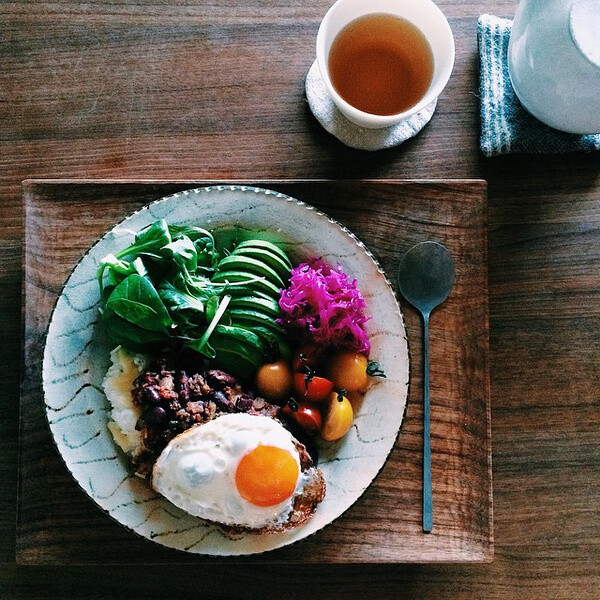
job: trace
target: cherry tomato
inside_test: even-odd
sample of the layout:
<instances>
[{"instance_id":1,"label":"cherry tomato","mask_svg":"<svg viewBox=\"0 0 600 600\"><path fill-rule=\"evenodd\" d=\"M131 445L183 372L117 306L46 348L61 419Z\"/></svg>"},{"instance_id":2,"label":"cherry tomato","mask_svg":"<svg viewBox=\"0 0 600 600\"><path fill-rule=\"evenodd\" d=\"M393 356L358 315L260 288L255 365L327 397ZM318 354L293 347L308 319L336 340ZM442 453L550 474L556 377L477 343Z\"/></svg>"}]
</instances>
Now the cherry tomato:
<instances>
[{"instance_id":1,"label":"cherry tomato","mask_svg":"<svg viewBox=\"0 0 600 600\"><path fill-rule=\"evenodd\" d=\"M264 364L258 370L255 377L255 384L257 391L260 395L268 400L275 401L279 401L287 397L291 392L293 380L290 366L284 361L276 361L278 362Z\"/></svg>"},{"instance_id":2,"label":"cherry tomato","mask_svg":"<svg viewBox=\"0 0 600 600\"><path fill-rule=\"evenodd\" d=\"M328 365L328 376L333 382L336 389L343 389L349 392L362 392L366 391L368 384L368 375L367 370L368 362L367 357L363 354L350 351L335 353L331 358Z\"/></svg>"},{"instance_id":3,"label":"cherry tomato","mask_svg":"<svg viewBox=\"0 0 600 600\"><path fill-rule=\"evenodd\" d=\"M348 398L334 391L329 397L328 405L326 414L321 432L321 437L326 441L335 441L340 439L348 432L352 425L353 421L353 408Z\"/></svg>"},{"instance_id":4,"label":"cherry tomato","mask_svg":"<svg viewBox=\"0 0 600 600\"><path fill-rule=\"evenodd\" d=\"M292 364L294 372L306 372L306 368L314 370L320 362L322 354L322 349L315 346L303 345L296 350L293 357Z\"/></svg>"},{"instance_id":5,"label":"cherry tomato","mask_svg":"<svg viewBox=\"0 0 600 600\"><path fill-rule=\"evenodd\" d=\"M295 373L293 377L293 387L294 395L297 400L306 400L310 402L320 402L326 400L334 389L334 383L327 379L309 374L299 373Z\"/></svg>"},{"instance_id":6,"label":"cherry tomato","mask_svg":"<svg viewBox=\"0 0 600 600\"><path fill-rule=\"evenodd\" d=\"M313 404L305 402L299 402L297 405L297 410L293 410L288 403L284 408L283 413L292 419L308 434L312 436L319 433L323 424L322 414L318 407Z\"/></svg>"}]
</instances>

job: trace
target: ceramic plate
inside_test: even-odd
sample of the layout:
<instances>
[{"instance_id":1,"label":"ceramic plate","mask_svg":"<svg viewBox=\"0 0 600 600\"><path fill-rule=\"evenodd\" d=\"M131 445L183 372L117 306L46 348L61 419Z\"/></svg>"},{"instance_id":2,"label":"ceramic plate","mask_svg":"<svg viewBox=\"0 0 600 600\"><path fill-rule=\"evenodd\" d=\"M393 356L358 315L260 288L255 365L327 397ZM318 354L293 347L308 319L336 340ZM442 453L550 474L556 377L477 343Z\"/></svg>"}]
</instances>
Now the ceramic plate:
<instances>
[{"instance_id":1,"label":"ceramic plate","mask_svg":"<svg viewBox=\"0 0 600 600\"><path fill-rule=\"evenodd\" d=\"M88 495L117 521L144 537L166 546L190 552L212 555L244 555L267 551L290 544L316 532L344 513L363 493L383 466L396 440L404 413L408 384L408 353L403 319L394 294L384 274L363 244L346 229L309 205L274 191L242 186L215 186L186 191L158 200L123 220L93 246L80 261L69 278L57 303L50 323L44 355L43 376L46 410L54 439L70 471ZM326 497L308 522L294 530L277 534L227 536L218 527L184 513L156 494L145 481L130 473L127 458L115 444L107 427L110 408L100 385L109 365L110 344L98 323L99 294L95 277L99 262L104 256L130 244L135 232L163 217L171 224L193 223L216 232L234 227L250 236L279 241L295 262L319 255L331 264L340 263L348 274L356 278L368 304L368 331L373 355L384 369L388 378L374 380L357 413L353 427L342 440L321 449L319 465L323 471L327 487Z\"/></svg>"}]
</instances>

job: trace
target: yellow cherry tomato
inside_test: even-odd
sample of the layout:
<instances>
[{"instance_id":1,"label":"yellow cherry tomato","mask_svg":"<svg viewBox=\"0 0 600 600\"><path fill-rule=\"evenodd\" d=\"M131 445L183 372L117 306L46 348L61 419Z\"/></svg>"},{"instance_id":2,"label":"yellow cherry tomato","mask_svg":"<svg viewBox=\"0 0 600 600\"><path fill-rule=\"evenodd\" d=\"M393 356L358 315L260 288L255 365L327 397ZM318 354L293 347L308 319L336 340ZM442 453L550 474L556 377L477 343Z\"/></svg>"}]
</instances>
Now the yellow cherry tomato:
<instances>
[{"instance_id":1,"label":"yellow cherry tomato","mask_svg":"<svg viewBox=\"0 0 600 600\"><path fill-rule=\"evenodd\" d=\"M353 422L353 408L348 398L334 391L329 397L327 410L321 433L321 437L326 441L335 441L341 439L348 431L351 427Z\"/></svg>"},{"instance_id":2,"label":"yellow cherry tomato","mask_svg":"<svg viewBox=\"0 0 600 600\"><path fill-rule=\"evenodd\" d=\"M256 389L259 395L270 401L279 401L288 397L292 388L293 380L293 374L290 366L284 361L276 361L278 362L264 364L258 370L255 377L255 383Z\"/></svg>"},{"instance_id":3,"label":"yellow cherry tomato","mask_svg":"<svg viewBox=\"0 0 600 600\"><path fill-rule=\"evenodd\" d=\"M342 389L348 392L362 392L366 391L368 384L368 375L367 370L368 362L367 357L363 354L350 351L335 353L329 361L328 368L329 379L334 383L336 389Z\"/></svg>"}]
</instances>

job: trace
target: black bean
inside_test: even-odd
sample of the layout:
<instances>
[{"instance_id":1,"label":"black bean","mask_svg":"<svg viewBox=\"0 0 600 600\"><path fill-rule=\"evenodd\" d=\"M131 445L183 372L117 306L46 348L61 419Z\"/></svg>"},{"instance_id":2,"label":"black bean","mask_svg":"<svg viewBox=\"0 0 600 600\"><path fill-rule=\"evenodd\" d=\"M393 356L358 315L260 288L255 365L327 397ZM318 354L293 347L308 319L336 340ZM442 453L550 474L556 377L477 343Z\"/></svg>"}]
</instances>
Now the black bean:
<instances>
[{"instance_id":1,"label":"black bean","mask_svg":"<svg viewBox=\"0 0 600 600\"><path fill-rule=\"evenodd\" d=\"M144 398L148 403L156 405L161 403L162 399L159 393L156 388L152 387L145 387L144 390Z\"/></svg>"},{"instance_id":2,"label":"black bean","mask_svg":"<svg viewBox=\"0 0 600 600\"><path fill-rule=\"evenodd\" d=\"M160 406L155 406L148 409L144 412L142 416L142 420L149 425L159 425L165 422L167 418L167 414L164 408Z\"/></svg>"},{"instance_id":3,"label":"black bean","mask_svg":"<svg viewBox=\"0 0 600 600\"><path fill-rule=\"evenodd\" d=\"M209 370L206 375L206 380L209 385L214 388L218 390L222 390L226 387L232 387L236 385L236 379L231 375L219 370Z\"/></svg>"}]
</instances>

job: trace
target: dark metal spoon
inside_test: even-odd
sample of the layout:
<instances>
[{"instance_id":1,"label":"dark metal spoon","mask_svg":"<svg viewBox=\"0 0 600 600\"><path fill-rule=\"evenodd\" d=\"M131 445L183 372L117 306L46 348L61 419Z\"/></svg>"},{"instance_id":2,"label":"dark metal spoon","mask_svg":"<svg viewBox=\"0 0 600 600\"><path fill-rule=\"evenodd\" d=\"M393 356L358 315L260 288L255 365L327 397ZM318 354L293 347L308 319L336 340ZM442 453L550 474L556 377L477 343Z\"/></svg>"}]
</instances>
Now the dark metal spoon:
<instances>
[{"instance_id":1,"label":"dark metal spoon","mask_svg":"<svg viewBox=\"0 0 600 600\"><path fill-rule=\"evenodd\" d=\"M401 258L398 274L399 289L405 299L422 313L424 328L423 352L424 362L423 423L423 532L431 532L433 525L431 470L429 377L429 314L446 299L452 288L454 280L454 268L451 256L444 246L437 242L427 241L414 246Z\"/></svg>"}]
</instances>

